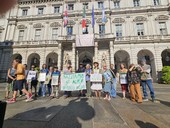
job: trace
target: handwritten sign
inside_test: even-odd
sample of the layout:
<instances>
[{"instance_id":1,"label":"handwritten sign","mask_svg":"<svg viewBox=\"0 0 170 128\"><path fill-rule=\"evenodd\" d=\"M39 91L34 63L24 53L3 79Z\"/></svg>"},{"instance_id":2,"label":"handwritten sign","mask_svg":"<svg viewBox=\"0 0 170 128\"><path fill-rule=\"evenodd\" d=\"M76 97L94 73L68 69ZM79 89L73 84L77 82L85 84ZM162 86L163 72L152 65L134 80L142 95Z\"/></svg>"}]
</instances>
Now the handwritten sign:
<instances>
[{"instance_id":1,"label":"handwritten sign","mask_svg":"<svg viewBox=\"0 0 170 128\"><path fill-rule=\"evenodd\" d=\"M127 73L120 73L120 84L127 84L128 83L127 80Z\"/></svg>"},{"instance_id":2,"label":"handwritten sign","mask_svg":"<svg viewBox=\"0 0 170 128\"><path fill-rule=\"evenodd\" d=\"M61 77L61 90L64 91L71 91L82 90L86 89L86 86L85 73L75 73L71 74L62 74Z\"/></svg>"},{"instance_id":3,"label":"handwritten sign","mask_svg":"<svg viewBox=\"0 0 170 128\"><path fill-rule=\"evenodd\" d=\"M36 77L36 71L29 71L27 76L27 80L31 80Z\"/></svg>"},{"instance_id":4,"label":"handwritten sign","mask_svg":"<svg viewBox=\"0 0 170 128\"><path fill-rule=\"evenodd\" d=\"M93 82L102 82L102 74L94 73L96 74L91 74L90 77L90 81Z\"/></svg>"},{"instance_id":5,"label":"handwritten sign","mask_svg":"<svg viewBox=\"0 0 170 128\"><path fill-rule=\"evenodd\" d=\"M45 82L46 80L46 73L40 73L39 76L39 81L41 82Z\"/></svg>"},{"instance_id":6,"label":"handwritten sign","mask_svg":"<svg viewBox=\"0 0 170 128\"><path fill-rule=\"evenodd\" d=\"M58 83L59 75L55 75L55 73L52 77L51 85L58 85Z\"/></svg>"}]
</instances>

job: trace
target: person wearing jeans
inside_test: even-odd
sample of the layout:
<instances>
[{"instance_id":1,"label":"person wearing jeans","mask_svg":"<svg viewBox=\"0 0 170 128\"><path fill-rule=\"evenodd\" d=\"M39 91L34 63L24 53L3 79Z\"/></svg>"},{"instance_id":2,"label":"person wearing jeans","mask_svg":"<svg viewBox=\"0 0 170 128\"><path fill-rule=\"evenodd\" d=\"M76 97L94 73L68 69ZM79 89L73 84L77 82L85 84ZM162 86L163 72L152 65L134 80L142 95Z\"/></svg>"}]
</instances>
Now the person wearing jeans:
<instances>
[{"instance_id":1,"label":"person wearing jeans","mask_svg":"<svg viewBox=\"0 0 170 128\"><path fill-rule=\"evenodd\" d=\"M45 97L46 91L46 87L45 82L42 82L41 80L39 88L38 95L41 96ZM43 64L42 69L40 71L41 73L45 73L48 74L48 72L47 65L45 64Z\"/></svg>"},{"instance_id":2,"label":"person wearing jeans","mask_svg":"<svg viewBox=\"0 0 170 128\"><path fill-rule=\"evenodd\" d=\"M141 83L143 90L144 97L143 101L148 101L148 96L146 88L146 84L147 85L150 91L150 93L153 103L155 100L155 95L152 82L151 73L150 75L151 70L151 66L146 64L146 60L144 58L141 62L142 66L143 71L142 69L141 79Z\"/></svg>"}]
</instances>

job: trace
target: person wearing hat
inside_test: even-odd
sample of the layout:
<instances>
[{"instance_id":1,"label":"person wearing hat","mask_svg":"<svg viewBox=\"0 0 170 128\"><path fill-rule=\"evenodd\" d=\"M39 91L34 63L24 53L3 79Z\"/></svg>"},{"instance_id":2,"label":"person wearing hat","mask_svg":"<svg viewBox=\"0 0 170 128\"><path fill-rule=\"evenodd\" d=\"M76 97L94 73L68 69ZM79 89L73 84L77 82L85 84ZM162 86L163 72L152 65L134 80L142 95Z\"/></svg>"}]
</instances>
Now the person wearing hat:
<instances>
[{"instance_id":1,"label":"person wearing hat","mask_svg":"<svg viewBox=\"0 0 170 128\"><path fill-rule=\"evenodd\" d=\"M96 97L100 99L102 87L102 82L93 82L92 80L92 84L91 89L94 90L95 94ZM92 75L93 74L101 74L102 70L101 72L101 69L99 69L99 63L98 62L94 62L93 65Z\"/></svg>"},{"instance_id":2,"label":"person wearing hat","mask_svg":"<svg viewBox=\"0 0 170 128\"><path fill-rule=\"evenodd\" d=\"M77 69L76 73L81 73L85 72L85 68L83 67L83 63L80 63L79 66L78 71ZM85 97L85 93L84 90L80 90L79 96L81 96Z\"/></svg>"},{"instance_id":3,"label":"person wearing hat","mask_svg":"<svg viewBox=\"0 0 170 128\"><path fill-rule=\"evenodd\" d=\"M146 63L146 59L145 58L141 60L142 70L143 68L141 76L141 83L143 90L144 97L143 101L148 101L148 94L146 89L146 85L147 85L150 91L151 99L152 97L152 102L155 102L155 95L152 83L151 70L151 66L147 64Z\"/></svg>"}]
</instances>

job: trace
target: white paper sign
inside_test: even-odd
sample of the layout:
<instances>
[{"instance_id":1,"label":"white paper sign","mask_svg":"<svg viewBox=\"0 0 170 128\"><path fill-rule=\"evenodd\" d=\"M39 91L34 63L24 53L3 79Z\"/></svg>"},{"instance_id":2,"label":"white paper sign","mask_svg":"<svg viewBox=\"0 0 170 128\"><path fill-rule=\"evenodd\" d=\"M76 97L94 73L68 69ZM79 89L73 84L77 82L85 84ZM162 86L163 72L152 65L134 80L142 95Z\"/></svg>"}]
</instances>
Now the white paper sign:
<instances>
[{"instance_id":1,"label":"white paper sign","mask_svg":"<svg viewBox=\"0 0 170 128\"><path fill-rule=\"evenodd\" d=\"M61 77L61 90L64 91L73 91L82 90L86 89L86 86L85 73L75 73L71 74L62 74Z\"/></svg>"},{"instance_id":2,"label":"white paper sign","mask_svg":"<svg viewBox=\"0 0 170 128\"><path fill-rule=\"evenodd\" d=\"M27 76L27 80L33 80L31 79L36 77L36 71L29 71Z\"/></svg>"},{"instance_id":3,"label":"white paper sign","mask_svg":"<svg viewBox=\"0 0 170 128\"><path fill-rule=\"evenodd\" d=\"M46 73L40 73L39 76L39 81L41 82L45 82L46 80Z\"/></svg>"},{"instance_id":4,"label":"white paper sign","mask_svg":"<svg viewBox=\"0 0 170 128\"><path fill-rule=\"evenodd\" d=\"M128 83L127 80L127 73L120 73L120 84L127 84Z\"/></svg>"},{"instance_id":5,"label":"white paper sign","mask_svg":"<svg viewBox=\"0 0 170 128\"><path fill-rule=\"evenodd\" d=\"M91 74L90 77L90 81L93 82L102 82L102 74L94 73L96 74Z\"/></svg>"},{"instance_id":6,"label":"white paper sign","mask_svg":"<svg viewBox=\"0 0 170 128\"><path fill-rule=\"evenodd\" d=\"M53 75L52 78L51 85L58 85L58 83L59 75Z\"/></svg>"}]
</instances>

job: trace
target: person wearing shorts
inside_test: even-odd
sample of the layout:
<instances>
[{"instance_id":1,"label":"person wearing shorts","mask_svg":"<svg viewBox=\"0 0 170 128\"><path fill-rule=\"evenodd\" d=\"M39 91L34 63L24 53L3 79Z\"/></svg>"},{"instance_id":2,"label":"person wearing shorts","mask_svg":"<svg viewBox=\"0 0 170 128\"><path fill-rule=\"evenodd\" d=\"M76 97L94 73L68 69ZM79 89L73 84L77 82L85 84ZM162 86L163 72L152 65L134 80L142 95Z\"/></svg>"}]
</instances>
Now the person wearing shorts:
<instances>
[{"instance_id":1,"label":"person wearing shorts","mask_svg":"<svg viewBox=\"0 0 170 128\"><path fill-rule=\"evenodd\" d=\"M26 102L27 101L33 100L32 99L32 94L27 91L27 90L23 88L23 86L25 79L25 70L24 65L21 64L21 60L19 59L15 59L13 62L14 66L16 69L15 76L16 74L16 82L14 88L13 98L12 98L8 100L7 99L7 103L15 103L16 101L17 92L20 91L21 91L26 94L27 98Z\"/></svg>"}]
</instances>

